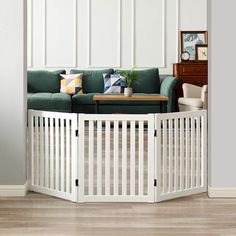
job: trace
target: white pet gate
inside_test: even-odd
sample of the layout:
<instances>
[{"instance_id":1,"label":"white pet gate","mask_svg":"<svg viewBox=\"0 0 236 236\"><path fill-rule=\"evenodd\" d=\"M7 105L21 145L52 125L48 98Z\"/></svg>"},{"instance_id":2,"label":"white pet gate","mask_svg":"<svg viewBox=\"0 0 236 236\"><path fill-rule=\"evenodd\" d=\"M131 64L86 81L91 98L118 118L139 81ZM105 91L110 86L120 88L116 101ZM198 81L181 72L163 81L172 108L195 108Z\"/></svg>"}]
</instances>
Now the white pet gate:
<instances>
[{"instance_id":1,"label":"white pet gate","mask_svg":"<svg viewBox=\"0 0 236 236\"><path fill-rule=\"evenodd\" d=\"M29 124L28 137L30 149L29 156L29 189L38 192L78 202L158 202L178 197L206 191L207 179L207 114L206 110L198 111L163 114L129 115L118 114L114 115L73 114L37 111L30 110L28 116Z\"/></svg>"}]
</instances>

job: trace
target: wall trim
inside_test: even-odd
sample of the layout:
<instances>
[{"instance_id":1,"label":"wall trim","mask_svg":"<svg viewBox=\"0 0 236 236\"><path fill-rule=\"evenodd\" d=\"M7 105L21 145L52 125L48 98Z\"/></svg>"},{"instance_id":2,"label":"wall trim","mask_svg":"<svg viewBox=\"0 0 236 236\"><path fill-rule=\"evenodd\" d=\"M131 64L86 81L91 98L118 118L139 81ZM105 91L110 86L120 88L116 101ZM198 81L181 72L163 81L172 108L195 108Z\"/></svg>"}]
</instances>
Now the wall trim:
<instances>
[{"instance_id":1,"label":"wall trim","mask_svg":"<svg viewBox=\"0 0 236 236\"><path fill-rule=\"evenodd\" d=\"M25 181L27 182L23 185L0 185L0 197L16 197L25 196L28 190L28 181Z\"/></svg>"},{"instance_id":2,"label":"wall trim","mask_svg":"<svg viewBox=\"0 0 236 236\"><path fill-rule=\"evenodd\" d=\"M29 19L27 24L30 24L29 30L31 31L27 32L31 35L29 35L30 47L28 47L30 58L29 57L27 61L28 63L27 67L30 68L34 67L33 66L33 22L34 24L33 15L33 0L28 0L28 2L27 3L30 10Z\"/></svg>"},{"instance_id":3,"label":"wall trim","mask_svg":"<svg viewBox=\"0 0 236 236\"><path fill-rule=\"evenodd\" d=\"M47 62L47 10L48 12L47 5L47 0L44 0L44 56L43 54L44 60L44 67L49 68L54 67L75 68L76 68L78 63L77 62L77 34L78 36L77 27L77 17L78 13L77 8L77 0L73 0L74 4L74 51L74 56L73 54L74 61L73 65L49 65Z\"/></svg>"},{"instance_id":4,"label":"wall trim","mask_svg":"<svg viewBox=\"0 0 236 236\"><path fill-rule=\"evenodd\" d=\"M219 188L209 187L208 190L208 196L211 198L236 198L236 188Z\"/></svg>"},{"instance_id":5,"label":"wall trim","mask_svg":"<svg viewBox=\"0 0 236 236\"><path fill-rule=\"evenodd\" d=\"M180 35L180 0L176 0L176 40L177 38L176 47L176 63L179 62L179 51L180 47L179 43Z\"/></svg>"},{"instance_id":6,"label":"wall trim","mask_svg":"<svg viewBox=\"0 0 236 236\"><path fill-rule=\"evenodd\" d=\"M121 67L121 20L122 14L121 10L122 6L121 0L117 0L118 6L118 43L117 48L118 52L117 63L116 65L93 65L91 62L91 10L92 0L88 0L87 4L88 12L88 18L87 23L88 21L88 28L87 26L88 32L88 50L87 54L88 58L87 67L90 68L104 68L108 67L119 68Z\"/></svg>"}]
</instances>

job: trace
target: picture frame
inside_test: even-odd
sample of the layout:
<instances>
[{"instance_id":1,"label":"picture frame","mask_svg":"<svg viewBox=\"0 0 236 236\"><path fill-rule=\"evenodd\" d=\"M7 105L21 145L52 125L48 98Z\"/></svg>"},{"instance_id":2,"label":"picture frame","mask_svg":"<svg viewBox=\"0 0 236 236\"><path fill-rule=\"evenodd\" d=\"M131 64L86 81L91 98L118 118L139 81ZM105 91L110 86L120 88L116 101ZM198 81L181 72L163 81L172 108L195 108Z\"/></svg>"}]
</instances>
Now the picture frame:
<instances>
[{"instance_id":1,"label":"picture frame","mask_svg":"<svg viewBox=\"0 0 236 236\"><path fill-rule=\"evenodd\" d=\"M199 61L207 61L208 59L208 45L206 44L196 44L195 46L196 56L196 60Z\"/></svg>"},{"instance_id":2,"label":"picture frame","mask_svg":"<svg viewBox=\"0 0 236 236\"><path fill-rule=\"evenodd\" d=\"M181 44L181 52L182 54L185 50L186 51L190 54L190 56L189 60L192 61L196 60L196 47L194 46L201 44L207 44L208 42L207 31L182 31L180 32Z\"/></svg>"}]
</instances>

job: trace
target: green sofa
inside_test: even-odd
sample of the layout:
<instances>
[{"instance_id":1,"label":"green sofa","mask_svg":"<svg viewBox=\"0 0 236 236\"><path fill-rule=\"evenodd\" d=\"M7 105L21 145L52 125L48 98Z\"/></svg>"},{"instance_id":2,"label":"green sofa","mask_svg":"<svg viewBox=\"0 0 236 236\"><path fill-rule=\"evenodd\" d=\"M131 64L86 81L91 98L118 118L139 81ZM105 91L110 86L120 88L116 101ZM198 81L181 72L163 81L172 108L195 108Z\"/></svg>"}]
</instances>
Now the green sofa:
<instances>
[{"instance_id":1,"label":"green sofa","mask_svg":"<svg viewBox=\"0 0 236 236\"><path fill-rule=\"evenodd\" d=\"M85 113L95 113L95 107L93 99L93 96L97 94L103 94L104 85L103 78L103 73L110 74L117 73L113 69L97 70L76 70L71 70L71 74L83 73L83 94L69 95L60 93L60 81L61 79L60 74L66 74L65 70L61 70L52 72L46 71L28 71L28 109L62 112ZM159 75L158 67L150 69L137 71L137 79L133 84L133 88L134 94L160 94L169 97L167 108L167 112L171 112L174 111L174 89L177 83L177 79L171 76L167 77L161 81ZM106 114L115 113L131 113L136 114L155 113L160 111L159 102L121 101L105 101L101 102L100 101L99 112Z\"/></svg>"}]
</instances>

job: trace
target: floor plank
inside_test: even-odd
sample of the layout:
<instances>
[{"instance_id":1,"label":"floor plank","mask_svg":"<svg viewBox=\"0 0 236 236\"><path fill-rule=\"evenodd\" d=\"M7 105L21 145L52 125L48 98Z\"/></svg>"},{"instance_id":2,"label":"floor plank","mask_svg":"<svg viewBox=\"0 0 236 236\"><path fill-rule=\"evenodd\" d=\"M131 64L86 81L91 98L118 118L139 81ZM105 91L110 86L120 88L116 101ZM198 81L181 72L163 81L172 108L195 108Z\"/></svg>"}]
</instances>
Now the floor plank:
<instances>
[{"instance_id":1,"label":"floor plank","mask_svg":"<svg viewBox=\"0 0 236 236\"><path fill-rule=\"evenodd\" d=\"M231 236L236 235L236 199L209 199L205 194L201 194L156 204L120 203L100 203L78 204L35 193L29 193L26 197L8 198L0 198L0 235L61 235L100 236L105 235L139 236L143 235L148 236L167 236L171 235L184 236L200 235L205 236Z\"/></svg>"}]
</instances>

